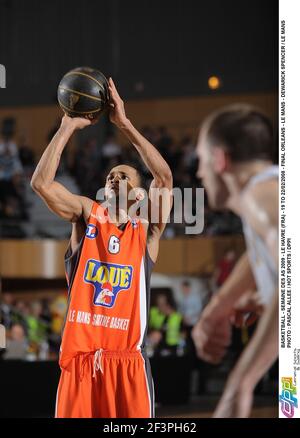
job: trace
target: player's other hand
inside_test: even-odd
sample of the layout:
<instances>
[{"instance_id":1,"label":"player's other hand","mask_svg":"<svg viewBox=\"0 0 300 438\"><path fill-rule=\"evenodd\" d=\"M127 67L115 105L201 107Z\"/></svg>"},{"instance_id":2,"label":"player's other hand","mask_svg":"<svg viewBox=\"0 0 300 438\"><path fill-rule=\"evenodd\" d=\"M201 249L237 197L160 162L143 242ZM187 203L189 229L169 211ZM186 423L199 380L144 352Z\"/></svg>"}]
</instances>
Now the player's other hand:
<instances>
[{"instance_id":1,"label":"player's other hand","mask_svg":"<svg viewBox=\"0 0 300 438\"><path fill-rule=\"evenodd\" d=\"M119 94L112 79L113 78L109 78L109 84L110 100L111 98L110 105L110 121L115 124L119 129L124 128L128 122L128 120L125 111L124 103Z\"/></svg>"},{"instance_id":2,"label":"player's other hand","mask_svg":"<svg viewBox=\"0 0 300 438\"><path fill-rule=\"evenodd\" d=\"M248 327L252 325L259 317L263 313L264 307L261 301L260 294L256 291L251 290L245 293L237 302L234 307L234 312L231 318L231 321L234 326L238 328L243 327Z\"/></svg>"},{"instance_id":3,"label":"player's other hand","mask_svg":"<svg viewBox=\"0 0 300 438\"><path fill-rule=\"evenodd\" d=\"M230 320L230 316L220 301L219 301L217 297L212 299L203 312L200 319L193 329L192 334L198 357L212 364L219 364L225 355L231 342L231 334L232 330Z\"/></svg>"},{"instance_id":4,"label":"player's other hand","mask_svg":"<svg viewBox=\"0 0 300 438\"><path fill-rule=\"evenodd\" d=\"M86 118L78 117L72 118L68 116L65 114L62 119L61 126L63 128L68 128L74 130L82 129L92 124L91 120L90 120Z\"/></svg>"}]
</instances>

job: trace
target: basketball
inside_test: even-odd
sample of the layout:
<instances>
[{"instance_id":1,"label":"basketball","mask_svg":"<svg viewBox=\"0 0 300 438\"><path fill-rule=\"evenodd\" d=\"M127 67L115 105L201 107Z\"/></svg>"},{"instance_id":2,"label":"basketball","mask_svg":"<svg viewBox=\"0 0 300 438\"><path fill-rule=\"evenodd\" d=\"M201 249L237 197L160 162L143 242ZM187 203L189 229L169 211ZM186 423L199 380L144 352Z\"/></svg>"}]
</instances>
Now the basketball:
<instances>
[{"instance_id":1,"label":"basketball","mask_svg":"<svg viewBox=\"0 0 300 438\"><path fill-rule=\"evenodd\" d=\"M97 119L100 115L107 107L109 99L108 82L105 76L98 70L87 67L79 67L74 69L73 69L64 75L58 87L57 97L59 104L64 112L71 117L80 117L87 118L91 120Z\"/></svg>"}]
</instances>

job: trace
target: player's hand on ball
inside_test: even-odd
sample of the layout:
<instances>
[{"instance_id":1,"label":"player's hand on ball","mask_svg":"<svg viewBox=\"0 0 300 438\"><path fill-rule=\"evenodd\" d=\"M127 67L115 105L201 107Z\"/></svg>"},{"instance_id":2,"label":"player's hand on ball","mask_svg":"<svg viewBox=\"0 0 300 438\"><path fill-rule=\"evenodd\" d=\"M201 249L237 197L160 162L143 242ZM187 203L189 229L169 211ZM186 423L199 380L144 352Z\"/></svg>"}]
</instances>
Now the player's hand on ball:
<instances>
[{"instance_id":1,"label":"player's hand on ball","mask_svg":"<svg viewBox=\"0 0 300 438\"><path fill-rule=\"evenodd\" d=\"M128 122L125 111L124 103L119 94L112 79L113 78L109 78L108 85L109 83L109 89L111 101L110 104L110 121L115 124L118 128L122 128L125 127Z\"/></svg>"},{"instance_id":2,"label":"player's hand on ball","mask_svg":"<svg viewBox=\"0 0 300 438\"><path fill-rule=\"evenodd\" d=\"M91 120L90 120L86 118L78 117L72 118L68 116L65 114L62 119L61 126L64 127L71 128L74 130L82 129L92 124Z\"/></svg>"},{"instance_id":3,"label":"player's hand on ball","mask_svg":"<svg viewBox=\"0 0 300 438\"><path fill-rule=\"evenodd\" d=\"M198 357L212 364L219 364L225 355L231 342L231 324L229 320L229 314L222 312L222 307L213 299L204 310L200 319L193 329L192 334Z\"/></svg>"}]
</instances>

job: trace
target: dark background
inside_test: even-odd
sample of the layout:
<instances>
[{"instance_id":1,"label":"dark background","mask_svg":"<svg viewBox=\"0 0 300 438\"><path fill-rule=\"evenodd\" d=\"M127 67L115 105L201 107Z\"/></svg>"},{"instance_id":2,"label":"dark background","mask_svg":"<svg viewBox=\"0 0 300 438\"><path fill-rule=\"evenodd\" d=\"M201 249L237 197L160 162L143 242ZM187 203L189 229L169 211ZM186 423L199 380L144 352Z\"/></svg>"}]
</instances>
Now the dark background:
<instances>
[{"instance_id":1,"label":"dark background","mask_svg":"<svg viewBox=\"0 0 300 438\"><path fill-rule=\"evenodd\" d=\"M71 68L82 65L97 67L107 75L115 78L125 98L139 98L210 94L207 84L207 78L212 75L221 76L223 85L219 92L230 93L269 91L277 89L277 51L278 1L274 0L129 0L92 0L79 2L72 0L53 0L49 2L38 0L0 0L0 63L7 67L7 89L1 90L0 105L4 106L54 103L57 85L63 74Z\"/></svg>"}]
</instances>

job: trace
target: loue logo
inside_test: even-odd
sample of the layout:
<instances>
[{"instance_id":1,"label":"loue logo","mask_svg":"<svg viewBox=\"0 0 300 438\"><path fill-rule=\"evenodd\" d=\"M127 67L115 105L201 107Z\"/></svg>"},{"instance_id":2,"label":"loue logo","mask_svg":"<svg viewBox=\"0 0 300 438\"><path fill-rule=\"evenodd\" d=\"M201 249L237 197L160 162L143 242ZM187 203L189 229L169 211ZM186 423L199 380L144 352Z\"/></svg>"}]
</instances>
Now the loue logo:
<instances>
[{"instance_id":1,"label":"loue logo","mask_svg":"<svg viewBox=\"0 0 300 438\"><path fill-rule=\"evenodd\" d=\"M0 88L6 88L6 69L4 65L0 64Z\"/></svg>"},{"instance_id":2,"label":"loue logo","mask_svg":"<svg viewBox=\"0 0 300 438\"><path fill-rule=\"evenodd\" d=\"M281 410L284 415L288 418L292 418L294 415L294 409L298 407L298 401L296 397L295 396L297 393L296 387L293 383L293 381L291 377L282 377L281 379L282 387L282 391L280 397L279 395L279 400L281 404Z\"/></svg>"},{"instance_id":3,"label":"loue logo","mask_svg":"<svg viewBox=\"0 0 300 438\"><path fill-rule=\"evenodd\" d=\"M133 271L133 266L114 264L92 259L89 259L86 264L84 275L84 281L93 285L94 287L94 291L93 304L96 306L101 306L111 308L113 307L117 298L119 292L129 290L131 286Z\"/></svg>"}]
</instances>

